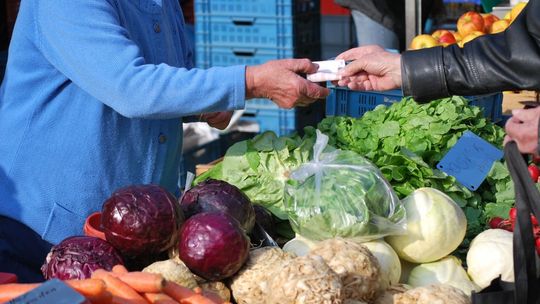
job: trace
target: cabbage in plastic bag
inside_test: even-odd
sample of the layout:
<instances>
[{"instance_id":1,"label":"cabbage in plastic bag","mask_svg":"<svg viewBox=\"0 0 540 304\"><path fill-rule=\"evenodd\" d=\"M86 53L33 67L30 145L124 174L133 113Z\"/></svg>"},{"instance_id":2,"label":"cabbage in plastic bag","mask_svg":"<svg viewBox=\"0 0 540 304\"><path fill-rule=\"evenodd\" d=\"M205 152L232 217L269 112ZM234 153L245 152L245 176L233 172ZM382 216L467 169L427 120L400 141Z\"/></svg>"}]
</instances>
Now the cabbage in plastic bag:
<instances>
[{"instance_id":1,"label":"cabbage in plastic bag","mask_svg":"<svg viewBox=\"0 0 540 304\"><path fill-rule=\"evenodd\" d=\"M366 241L383 237L387 235L404 233L406 226L405 209L389 184L378 169L366 159L351 151L333 150L327 149L328 137L317 130L317 141L314 147L314 160L303 165L291 173L289 181L286 186L285 197L285 203L290 222L296 233L313 240L320 240L337 237L352 238L361 241Z\"/></svg>"}]
</instances>

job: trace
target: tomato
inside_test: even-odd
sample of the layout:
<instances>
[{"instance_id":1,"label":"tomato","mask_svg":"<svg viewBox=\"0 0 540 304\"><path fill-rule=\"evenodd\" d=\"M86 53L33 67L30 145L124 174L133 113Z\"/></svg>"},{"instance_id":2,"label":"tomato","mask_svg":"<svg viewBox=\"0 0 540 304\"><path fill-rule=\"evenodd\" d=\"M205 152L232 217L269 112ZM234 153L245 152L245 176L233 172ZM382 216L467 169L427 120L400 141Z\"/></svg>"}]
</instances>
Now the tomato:
<instances>
[{"instance_id":1,"label":"tomato","mask_svg":"<svg viewBox=\"0 0 540 304\"><path fill-rule=\"evenodd\" d=\"M528 166L528 170L532 180L533 180L533 182L537 183L538 179L540 175L540 170L536 165L532 164Z\"/></svg>"}]
</instances>

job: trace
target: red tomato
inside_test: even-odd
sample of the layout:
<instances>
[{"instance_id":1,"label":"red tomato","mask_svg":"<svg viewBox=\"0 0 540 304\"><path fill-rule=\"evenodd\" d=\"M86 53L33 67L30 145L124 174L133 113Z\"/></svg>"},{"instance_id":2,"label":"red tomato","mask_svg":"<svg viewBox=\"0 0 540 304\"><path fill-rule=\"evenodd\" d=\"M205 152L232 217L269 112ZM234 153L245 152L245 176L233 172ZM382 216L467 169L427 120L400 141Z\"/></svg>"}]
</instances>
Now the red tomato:
<instances>
[{"instance_id":1,"label":"red tomato","mask_svg":"<svg viewBox=\"0 0 540 304\"><path fill-rule=\"evenodd\" d=\"M536 183L537 182L540 175L540 170L536 165L532 164L528 166L528 170L532 180Z\"/></svg>"}]
</instances>

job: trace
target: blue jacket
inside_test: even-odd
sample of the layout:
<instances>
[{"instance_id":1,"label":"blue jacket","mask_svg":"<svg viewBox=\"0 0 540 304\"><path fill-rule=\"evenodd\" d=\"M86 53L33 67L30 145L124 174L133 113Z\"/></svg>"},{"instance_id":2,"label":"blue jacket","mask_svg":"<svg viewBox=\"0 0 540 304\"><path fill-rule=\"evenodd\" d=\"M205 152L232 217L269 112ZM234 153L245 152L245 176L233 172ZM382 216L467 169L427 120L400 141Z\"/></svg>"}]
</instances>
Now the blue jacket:
<instances>
[{"instance_id":1,"label":"blue jacket","mask_svg":"<svg viewBox=\"0 0 540 304\"><path fill-rule=\"evenodd\" d=\"M16 219L36 231L46 240L54 244L71 235L81 234L85 218L91 213L100 210L104 201L114 190L127 185L157 183L175 192L179 174L182 138L181 117L206 112L230 110L244 108L245 99L245 65L205 70L192 69L192 52L186 44L183 19L178 0L24 0L21 6L9 51L6 74L0 89L0 214Z\"/></svg>"}]
</instances>

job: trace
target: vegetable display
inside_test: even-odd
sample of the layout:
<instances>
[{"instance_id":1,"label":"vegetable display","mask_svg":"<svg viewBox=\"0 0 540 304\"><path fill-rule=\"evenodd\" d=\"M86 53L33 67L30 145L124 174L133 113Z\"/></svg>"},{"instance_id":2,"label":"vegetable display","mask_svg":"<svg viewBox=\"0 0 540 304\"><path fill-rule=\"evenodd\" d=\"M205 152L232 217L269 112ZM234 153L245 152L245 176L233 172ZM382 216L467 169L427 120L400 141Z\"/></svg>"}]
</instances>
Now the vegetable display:
<instances>
[{"instance_id":1,"label":"vegetable display","mask_svg":"<svg viewBox=\"0 0 540 304\"><path fill-rule=\"evenodd\" d=\"M142 256L151 256L165 251L172 247L177 240L178 231L183 221L183 215L173 195L163 188L157 185L139 185L118 189L103 203L101 220L106 239L116 248L120 251L123 256L136 258Z\"/></svg>"},{"instance_id":2,"label":"vegetable display","mask_svg":"<svg viewBox=\"0 0 540 304\"><path fill-rule=\"evenodd\" d=\"M404 198L418 188L429 187L440 190L451 197L464 211L468 222L466 248L470 240L484 229L489 219L496 216L505 217L514 202L513 186L507 168L500 162L495 163L486 180L476 192L472 192L460 184L453 178L436 169L436 165L464 133L469 130L497 147L501 147L504 136L503 129L485 119L480 108L468 105L468 101L461 97L452 97L432 101L426 104L418 104L410 98L404 98L401 102L395 103L388 107L380 106L364 114L361 118L333 117L323 120L317 127L331 138L330 144L336 148L354 151L367 158L378 167L393 187L400 198Z\"/></svg>"},{"instance_id":3,"label":"vegetable display","mask_svg":"<svg viewBox=\"0 0 540 304\"><path fill-rule=\"evenodd\" d=\"M305 163L291 173L285 192L285 204L291 225L296 233L313 240L322 240L337 237L352 238L365 241L403 232L405 227L405 211L399 200L390 186L376 167L364 158L351 151L336 150L324 152L327 147L328 137L317 130L317 138L313 153L314 157L313 161Z\"/></svg>"},{"instance_id":4,"label":"vegetable display","mask_svg":"<svg viewBox=\"0 0 540 304\"><path fill-rule=\"evenodd\" d=\"M403 235L398 235L388 236L386 239L391 246L395 249L400 258L415 263L423 263L432 262L442 258L453 252L460 244L464 239L467 223L464 213L458 205L449 197L441 191L431 188L419 188L402 201L406 210L407 224L407 233Z\"/></svg>"},{"instance_id":5,"label":"vegetable display","mask_svg":"<svg viewBox=\"0 0 540 304\"><path fill-rule=\"evenodd\" d=\"M74 236L66 239L57 245L53 246L46 258L45 262L41 268L42 273L46 279L50 279L55 278L63 280L76 279L85 279L90 278L93 272L97 269L102 269L111 270L114 265L124 263L120 255L112 245L105 241L96 237L78 236Z\"/></svg>"}]
</instances>

